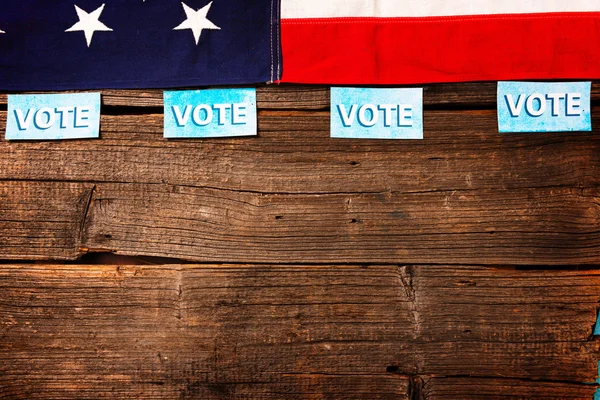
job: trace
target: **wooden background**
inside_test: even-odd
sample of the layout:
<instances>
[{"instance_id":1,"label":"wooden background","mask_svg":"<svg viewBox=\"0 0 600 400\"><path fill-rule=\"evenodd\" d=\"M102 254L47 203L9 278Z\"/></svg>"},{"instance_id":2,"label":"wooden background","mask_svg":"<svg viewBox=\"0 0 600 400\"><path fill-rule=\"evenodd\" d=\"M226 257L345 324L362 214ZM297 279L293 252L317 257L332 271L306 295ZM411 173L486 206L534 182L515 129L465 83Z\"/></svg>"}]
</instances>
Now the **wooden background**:
<instances>
[{"instance_id":1,"label":"wooden background","mask_svg":"<svg viewBox=\"0 0 600 400\"><path fill-rule=\"evenodd\" d=\"M259 138L163 140L162 91L103 91L101 140L50 142L0 142L0 399L88 399L111 398L168 399L592 399L595 394L600 343L593 333L600 301L600 85L593 85L593 133L498 134L496 121L495 83L426 86L423 141L330 140L328 88L284 86L258 88ZM0 94L0 132L6 129L6 95Z\"/></svg>"}]
</instances>

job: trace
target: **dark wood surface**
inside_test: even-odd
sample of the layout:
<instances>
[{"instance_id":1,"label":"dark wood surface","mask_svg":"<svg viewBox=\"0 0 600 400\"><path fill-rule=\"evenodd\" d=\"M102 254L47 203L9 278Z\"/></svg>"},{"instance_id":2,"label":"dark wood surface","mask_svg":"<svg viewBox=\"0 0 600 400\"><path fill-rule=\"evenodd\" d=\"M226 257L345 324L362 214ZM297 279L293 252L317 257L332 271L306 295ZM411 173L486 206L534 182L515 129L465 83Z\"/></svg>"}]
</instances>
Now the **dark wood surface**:
<instances>
[{"instance_id":1,"label":"dark wood surface","mask_svg":"<svg viewBox=\"0 0 600 400\"><path fill-rule=\"evenodd\" d=\"M126 255L149 255L203 262L370 263L397 263L549 265L597 264L600 256L599 204L600 132L527 135L498 135L495 110L425 111L425 141L360 141L329 138L329 111L261 110L258 138L175 141L162 138L163 114L124 114L128 108L102 118L102 138L98 140L53 142L0 142L0 193L19 201L7 201L0 205L10 220L0 227L4 257L15 260L46 259L73 260L92 250ZM0 130L5 130L6 112L0 111ZM600 117L600 108L594 108L595 115ZM304 89L298 96L308 97Z\"/></svg>"},{"instance_id":2,"label":"dark wood surface","mask_svg":"<svg viewBox=\"0 0 600 400\"><path fill-rule=\"evenodd\" d=\"M157 398L337 398L420 398L433 399L537 394L541 398L591 398L595 388L583 383L595 381L599 344L592 336L600 293L600 271L520 271L508 268L434 266L279 266L247 265L67 266L41 265L4 265L0 271L2 338L0 345L0 391L8 398L95 398L110 396Z\"/></svg>"},{"instance_id":3,"label":"dark wood surface","mask_svg":"<svg viewBox=\"0 0 600 400\"><path fill-rule=\"evenodd\" d=\"M342 140L329 138L329 91L321 87L272 86L258 89L259 137L201 140L167 140L162 137L162 91L104 91L100 140L49 142L0 142L0 399L96 399L100 398L183 399L592 399L595 393L600 342L592 335L600 300L600 129L590 133L498 134L494 83L433 85L425 88L425 141ZM593 127L600 125L600 85L593 84ZM6 122L6 95L0 94L0 131L2 140Z\"/></svg>"}]
</instances>

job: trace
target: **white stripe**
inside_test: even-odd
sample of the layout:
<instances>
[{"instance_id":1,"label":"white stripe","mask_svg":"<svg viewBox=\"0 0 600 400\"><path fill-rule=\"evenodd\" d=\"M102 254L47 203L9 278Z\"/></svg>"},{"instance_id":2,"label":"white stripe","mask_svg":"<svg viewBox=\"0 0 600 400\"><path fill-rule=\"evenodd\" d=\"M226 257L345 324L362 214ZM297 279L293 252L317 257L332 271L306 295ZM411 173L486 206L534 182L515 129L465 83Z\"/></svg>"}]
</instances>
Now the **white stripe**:
<instances>
[{"instance_id":1,"label":"white stripe","mask_svg":"<svg viewBox=\"0 0 600 400\"><path fill-rule=\"evenodd\" d=\"M413 17L506 14L561 12L587 12L600 11L600 0L282 0L282 18L325 18L348 17Z\"/></svg>"}]
</instances>

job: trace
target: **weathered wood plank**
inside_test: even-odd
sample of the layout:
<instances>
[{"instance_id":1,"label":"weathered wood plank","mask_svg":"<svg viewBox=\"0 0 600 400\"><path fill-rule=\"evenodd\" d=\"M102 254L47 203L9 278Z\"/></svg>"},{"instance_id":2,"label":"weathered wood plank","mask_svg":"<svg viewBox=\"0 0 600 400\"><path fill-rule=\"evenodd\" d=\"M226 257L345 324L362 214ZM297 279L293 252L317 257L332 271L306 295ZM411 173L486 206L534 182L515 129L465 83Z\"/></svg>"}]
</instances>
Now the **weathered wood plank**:
<instances>
[{"instance_id":1,"label":"weathered wood plank","mask_svg":"<svg viewBox=\"0 0 600 400\"><path fill-rule=\"evenodd\" d=\"M74 259L80 256L80 251L82 231L86 218L87 208L91 199L93 185L89 184L69 183L56 182L51 184L46 183L24 182L15 181L0 183L0 258L21 259L52 259L67 260Z\"/></svg>"},{"instance_id":2,"label":"weathered wood plank","mask_svg":"<svg viewBox=\"0 0 600 400\"><path fill-rule=\"evenodd\" d=\"M289 195L240 192L181 186L124 184L98 184L90 206L82 247L128 255L146 255L202 261L231 262L312 262L450 263L523 264L596 264L600 258L600 245L598 191L570 189L518 190L411 193L310 195L295 194Z\"/></svg>"},{"instance_id":3,"label":"weathered wood plank","mask_svg":"<svg viewBox=\"0 0 600 400\"><path fill-rule=\"evenodd\" d=\"M261 112L260 138L205 141L167 141L162 138L162 115L103 116L103 137L99 141L33 142L0 142L0 179L7 200L4 213L29 213L41 236L47 219L66 220L75 228L83 223L82 201L53 200L54 193L70 182L85 187L85 194L97 185L83 229L63 229L62 241L25 247L24 233L12 224L2 224L3 237L19 245L0 249L10 259L74 258L87 251L115 251L122 254L179 257L190 260L222 262L366 262L530 264L597 264L600 250L598 187L600 183L600 132L538 135L501 135L496 132L495 112L494 111L426 112L427 139L421 143L335 140L328 138L328 112ZM34 181L32 188L43 188L49 196L29 196L26 182L15 187L14 181ZM5 111L0 114L0 128L5 125ZM70 207L65 217L63 207Z\"/></svg>"},{"instance_id":4,"label":"weathered wood plank","mask_svg":"<svg viewBox=\"0 0 600 400\"><path fill-rule=\"evenodd\" d=\"M523 399L562 400L569 399L586 400L593 399L596 388L592 385L588 385L569 383L527 381L492 378L487 379L477 378L461 377L459 378L426 378L420 393L422 397L418 400L454 400L458 399L485 400Z\"/></svg>"},{"instance_id":5,"label":"weathered wood plank","mask_svg":"<svg viewBox=\"0 0 600 400\"><path fill-rule=\"evenodd\" d=\"M91 371L87 374L76 375L69 371L63 376L54 376L47 379L36 377L18 386L8 385L0 395L0 399L46 400L89 399L93 400L101 398L120 399L172 399L225 400L270 399L320 399L324 398L336 400L357 399L367 399L410 400L407 395L408 379L382 375L343 375L337 376L308 374L299 376L292 374L273 378L273 382L261 382L257 380L229 383L211 383L204 374L192 375L197 372L192 369L188 372L172 371L161 373L159 367L153 367L150 372L139 371L134 377L114 375L98 375ZM177 378L177 376L193 376L193 378ZM145 381L147 375L156 380ZM144 361L150 366L150 359Z\"/></svg>"},{"instance_id":6,"label":"weathered wood plank","mask_svg":"<svg viewBox=\"0 0 600 400\"><path fill-rule=\"evenodd\" d=\"M565 392L575 399L594 390L581 384L595 381L600 344L590 338L600 295L600 271L521 271L475 267L311 266L193 266L111 267L107 266L5 265L0 270L0 398L22 399L51 398L61 399L130 398L280 398L399 399L419 391L423 399L464 398L481 394L524 396L539 390L543 398L560 398Z\"/></svg>"},{"instance_id":7,"label":"weathered wood plank","mask_svg":"<svg viewBox=\"0 0 600 400\"><path fill-rule=\"evenodd\" d=\"M140 255L175 258L207 262L331 263L335 262L424 263L467 263L533 265L596 264L600 256L600 247L598 191L563 188L530 190L492 190L453 192L309 195L297 194L268 194L221 190L184 186L136 184L71 184L59 182L1 182L0 189L3 194L2 215L13 217L0 225L3 259L73 259L88 252L112 252L123 255Z\"/></svg>"},{"instance_id":8,"label":"weathered wood plank","mask_svg":"<svg viewBox=\"0 0 600 400\"><path fill-rule=\"evenodd\" d=\"M498 134L496 116L494 111L448 112L431 112L425 113L426 137L425 141L382 141L330 139L329 134L329 114L325 112L262 112L259 119L260 137L254 138L173 141L162 138L163 115L123 116L106 116L102 118L102 136L100 140L50 142L16 142L0 141L0 179L151 183L164 183L270 193L376 193L528 188L569 186L576 188L586 188L600 185L600 130L590 133L515 135ZM7 112L0 112L0 131L4 131ZM600 124L600 108L595 108L594 124Z\"/></svg>"},{"instance_id":9,"label":"weathered wood plank","mask_svg":"<svg viewBox=\"0 0 600 400\"><path fill-rule=\"evenodd\" d=\"M477 82L475 83L454 83L419 86L424 88L424 106L444 106L454 108L459 107L466 108L479 107L495 108L496 98L497 82ZM262 109L292 109L315 110L328 110L330 105L329 87L317 86L277 85L257 87L257 106ZM129 107L163 107L163 90L101 90L103 106ZM597 81L592 84L592 101L600 101L600 85ZM0 93L0 106L7 103L7 93Z\"/></svg>"}]
</instances>

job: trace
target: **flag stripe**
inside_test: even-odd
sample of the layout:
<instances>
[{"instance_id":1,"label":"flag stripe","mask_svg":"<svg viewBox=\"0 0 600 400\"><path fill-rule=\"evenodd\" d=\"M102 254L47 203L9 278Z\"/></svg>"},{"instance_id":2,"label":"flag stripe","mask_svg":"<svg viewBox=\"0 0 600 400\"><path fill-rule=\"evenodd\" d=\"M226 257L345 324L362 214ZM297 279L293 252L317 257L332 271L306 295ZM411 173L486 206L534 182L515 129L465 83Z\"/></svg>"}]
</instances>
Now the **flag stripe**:
<instances>
[{"instance_id":1,"label":"flag stripe","mask_svg":"<svg viewBox=\"0 0 600 400\"><path fill-rule=\"evenodd\" d=\"M427 1L419 0L406 1L390 0L367 1L363 0L282 0L282 18L326 18L349 17L415 17L506 14L566 12L587 12L600 11L600 2L596 0L478 0L431 0Z\"/></svg>"},{"instance_id":2,"label":"flag stripe","mask_svg":"<svg viewBox=\"0 0 600 400\"><path fill-rule=\"evenodd\" d=\"M282 44L284 65L282 82L334 84L412 84L435 82L524 79L587 79L600 78L600 13L552 13L544 14L481 16L434 18L392 18L282 19Z\"/></svg>"}]
</instances>

